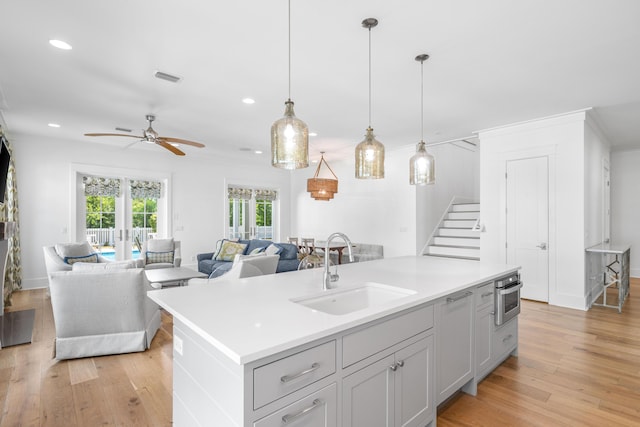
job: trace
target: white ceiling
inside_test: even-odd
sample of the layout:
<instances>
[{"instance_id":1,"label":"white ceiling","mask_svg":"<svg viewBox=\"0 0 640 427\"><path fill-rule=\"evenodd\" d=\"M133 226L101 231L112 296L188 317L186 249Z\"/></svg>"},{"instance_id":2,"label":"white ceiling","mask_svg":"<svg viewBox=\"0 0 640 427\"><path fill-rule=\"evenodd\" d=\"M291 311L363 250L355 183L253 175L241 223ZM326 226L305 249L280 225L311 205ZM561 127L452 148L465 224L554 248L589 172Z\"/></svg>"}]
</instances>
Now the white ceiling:
<instances>
[{"instance_id":1,"label":"white ceiling","mask_svg":"<svg viewBox=\"0 0 640 427\"><path fill-rule=\"evenodd\" d=\"M292 0L292 96L297 114L318 136L311 139L312 156L327 150L327 159L352 155L354 146L362 139L368 123L368 34L361 26L362 19L375 16L380 24L372 30L373 129L388 150L416 143L420 138L420 65L413 57L424 52L432 56L424 65L425 132L428 143L461 137L482 129L592 107L615 149L640 148L640 0ZM83 137L85 132L115 132L115 127L143 129L148 112L158 115L154 127L160 135L186 138L207 144L205 149L185 147L186 154L237 154L256 157L239 149L264 150L264 161L269 163L270 125L283 114L287 91L287 0L213 1L209 0L157 1L7 0L2 3L0 30L0 110L11 138L27 135L81 141L88 144L128 145L131 139ZM172 84L152 77L157 70L184 77L180 83ZM63 39L74 47L70 52L50 47L48 39ZM241 103L244 96L256 99L254 106ZM47 126L50 121L62 125L58 130Z\"/></svg>"}]
</instances>

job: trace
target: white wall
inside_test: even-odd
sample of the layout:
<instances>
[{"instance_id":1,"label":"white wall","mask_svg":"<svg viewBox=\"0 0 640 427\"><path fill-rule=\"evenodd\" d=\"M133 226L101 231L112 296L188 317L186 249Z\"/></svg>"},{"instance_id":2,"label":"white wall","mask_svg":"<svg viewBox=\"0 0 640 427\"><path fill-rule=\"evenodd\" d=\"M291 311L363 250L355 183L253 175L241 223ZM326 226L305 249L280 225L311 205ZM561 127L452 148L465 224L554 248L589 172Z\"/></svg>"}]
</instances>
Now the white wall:
<instances>
[{"instance_id":1,"label":"white wall","mask_svg":"<svg viewBox=\"0 0 640 427\"><path fill-rule=\"evenodd\" d=\"M226 183L255 184L265 187L276 188L280 190L281 236L289 235L290 212L290 196L289 173L270 166L269 159L263 156L246 160L205 157L196 152L190 152L184 157L175 156L154 147L146 149L129 149L90 142L81 143L56 140L40 140L33 137L12 135L11 139L16 164L19 199L23 282L23 289L46 286L46 276L42 250L42 246L69 241L71 226L70 164L92 164L125 169L151 171L170 174L172 178L170 214L174 238L182 241L183 264L195 266L194 256L199 253L212 251L216 241L224 236L224 217L226 202Z\"/></svg>"},{"instance_id":2,"label":"white wall","mask_svg":"<svg viewBox=\"0 0 640 427\"><path fill-rule=\"evenodd\" d=\"M479 132L481 145L480 166L480 194L482 202L482 217L485 230L481 235L481 257L483 261L505 262L506 222L505 206L506 198L504 179L507 160L545 155L549 156L549 304L581 309L586 309L588 289L585 284L585 248L595 239L600 239L602 227L601 217L602 201L600 194L600 176L603 159L608 157L608 144L603 140L586 111L581 111Z\"/></svg>"},{"instance_id":3,"label":"white wall","mask_svg":"<svg viewBox=\"0 0 640 427\"><path fill-rule=\"evenodd\" d=\"M632 277L640 277L640 227L639 223L640 201L638 188L640 181L640 150L613 152L611 157L611 237L613 242L631 244L631 252L630 271Z\"/></svg>"},{"instance_id":4,"label":"white wall","mask_svg":"<svg viewBox=\"0 0 640 427\"><path fill-rule=\"evenodd\" d=\"M295 213L291 228L292 235L324 239L334 231L342 231L354 242L384 245L385 257L415 255L422 247L452 197L456 195L476 200L479 192L478 179L478 153L447 145L427 148L436 160L436 182L433 186L418 187L409 185L409 159L415 152L415 147L409 146L386 152L385 167L385 178L380 180L360 180L355 178L354 160L332 161L329 154L326 158L339 180L339 191L331 201L315 201L306 190L306 180L314 175L315 168L292 172L292 208Z\"/></svg>"}]
</instances>

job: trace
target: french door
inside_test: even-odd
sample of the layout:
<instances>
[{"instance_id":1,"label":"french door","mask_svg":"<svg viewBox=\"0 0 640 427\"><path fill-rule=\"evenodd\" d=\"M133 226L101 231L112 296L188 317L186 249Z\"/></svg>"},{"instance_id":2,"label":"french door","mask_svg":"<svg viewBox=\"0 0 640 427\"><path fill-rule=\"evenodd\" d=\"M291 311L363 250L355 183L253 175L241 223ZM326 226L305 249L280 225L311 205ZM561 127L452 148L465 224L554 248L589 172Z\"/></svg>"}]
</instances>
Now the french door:
<instances>
[{"instance_id":1,"label":"french door","mask_svg":"<svg viewBox=\"0 0 640 427\"><path fill-rule=\"evenodd\" d=\"M150 238L165 237L169 234L167 188L169 180L156 174L144 178L127 171L97 167L79 167L74 171L75 208L72 217L72 241L88 241L96 251L113 260L135 259L139 257L142 244ZM130 179L127 175L135 177Z\"/></svg>"},{"instance_id":2,"label":"french door","mask_svg":"<svg viewBox=\"0 0 640 427\"><path fill-rule=\"evenodd\" d=\"M275 222L277 206L276 199L278 193L274 190L250 189L246 188L230 186L228 190L228 208L227 237L231 239L237 238L242 239L260 239L273 240L275 235Z\"/></svg>"}]
</instances>

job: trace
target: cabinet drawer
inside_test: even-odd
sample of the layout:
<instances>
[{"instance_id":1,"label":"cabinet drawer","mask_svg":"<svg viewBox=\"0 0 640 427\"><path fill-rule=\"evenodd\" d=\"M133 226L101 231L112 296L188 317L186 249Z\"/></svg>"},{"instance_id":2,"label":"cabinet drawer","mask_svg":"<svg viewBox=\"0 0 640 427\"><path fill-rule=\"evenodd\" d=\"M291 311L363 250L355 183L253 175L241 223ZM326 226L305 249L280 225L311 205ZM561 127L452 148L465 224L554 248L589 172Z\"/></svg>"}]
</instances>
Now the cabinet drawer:
<instances>
[{"instance_id":1,"label":"cabinet drawer","mask_svg":"<svg viewBox=\"0 0 640 427\"><path fill-rule=\"evenodd\" d=\"M494 295L495 287L493 282L481 286L476 289L476 307L481 308L494 303Z\"/></svg>"},{"instance_id":2,"label":"cabinet drawer","mask_svg":"<svg viewBox=\"0 0 640 427\"><path fill-rule=\"evenodd\" d=\"M501 357L502 355L511 351L517 346L518 340L518 329L517 318L514 318L505 324L496 328L493 339L493 347L495 352L494 354L496 359Z\"/></svg>"},{"instance_id":3,"label":"cabinet drawer","mask_svg":"<svg viewBox=\"0 0 640 427\"><path fill-rule=\"evenodd\" d=\"M326 343L256 368L253 373L254 401L254 410L259 408L325 377L332 374L336 371L336 344L334 340Z\"/></svg>"},{"instance_id":4,"label":"cabinet drawer","mask_svg":"<svg viewBox=\"0 0 640 427\"><path fill-rule=\"evenodd\" d=\"M337 400L336 383L332 384L269 415L261 419L254 423L254 427L280 427L284 425L296 425L314 427L328 427L337 425ZM297 420L300 424L293 422Z\"/></svg>"},{"instance_id":5,"label":"cabinet drawer","mask_svg":"<svg viewBox=\"0 0 640 427\"><path fill-rule=\"evenodd\" d=\"M434 322L433 307L434 306L430 305L389 320L387 320L354 333L347 335L343 338L343 355L342 366L347 367L374 354L398 343L432 327Z\"/></svg>"}]
</instances>

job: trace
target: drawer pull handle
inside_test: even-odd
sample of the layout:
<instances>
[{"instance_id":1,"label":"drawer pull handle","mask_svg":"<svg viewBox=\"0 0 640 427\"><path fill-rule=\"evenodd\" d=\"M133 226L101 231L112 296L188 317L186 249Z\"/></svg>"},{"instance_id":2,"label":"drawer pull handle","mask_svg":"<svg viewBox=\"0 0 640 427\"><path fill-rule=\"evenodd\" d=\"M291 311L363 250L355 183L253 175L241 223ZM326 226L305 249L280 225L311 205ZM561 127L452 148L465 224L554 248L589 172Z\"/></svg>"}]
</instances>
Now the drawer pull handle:
<instances>
[{"instance_id":1,"label":"drawer pull handle","mask_svg":"<svg viewBox=\"0 0 640 427\"><path fill-rule=\"evenodd\" d=\"M448 297L446 300L447 303L451 303L465 298L473 294L471 291L468 291L463 294L459 296L455 297Z\"/></svg>"},{"instance_id":2,"label":"drawer pull handle","mask_svg":"<svg viewBox=\"0 0 640 427\"><path fill-rule=\"evenodd\" d=\"M398 366L398 365L399 364L395 363L390 366L389 365L389 369L395 372L397 370Z\"/></svg>"},{"instance_id":3,"label":"drawer pull handle","mask_svg":"<svg viewBox=\"0 0 640 427\"><path fill-rule=\"evenodd\" d=\"M482 294L481 295L482 298L493 295L495 293L492 291L488 292L486 292Z\"/></svg>"},{"instance_id":4,"label":"drawer pull handle","mask_svg":"<svg viewBox=\"0 0 640 427\"><path fill-rule=\"evenodd\" d=\"M504 337L502 341L503 343L511 339L513 336L514 335L510 334L508 335L505 337Z\"/></svg>"},{"instance_id":5,"label":"drawer pull handle","mask_svg":"<svg viewBox=\"0 0 640 427\"><path fill-rule=\"evenodd\" d=\"M405 362L402 360L401 360L397 362L397 364L399 367L403 367Z\"/></svg>"},{"instance_id":6,"label":"drawer pull handle","mask_svg":"<svg viewBox=\"0 0 640 427\"><path fill-rule=\"evenodd\" d=\"M280 379L282 383L286 383L293 380L310 373L316 370L320 367L320 363L313 363L310 368L302 371L296 374L282 376Z\"/></svg>"},{"instance_id":7,"label":"drawer pull handle","mask_svg":"<svg viewBox=\"0 0 640 427\"><path fill-rule=\"evenodd\" d=\"M287 424L307 414L320 406L324 405L323 401L319 399L315 399L310 406L292 414L283 415L282 420L283 424Z\"/></svg>"}]
</instances>

